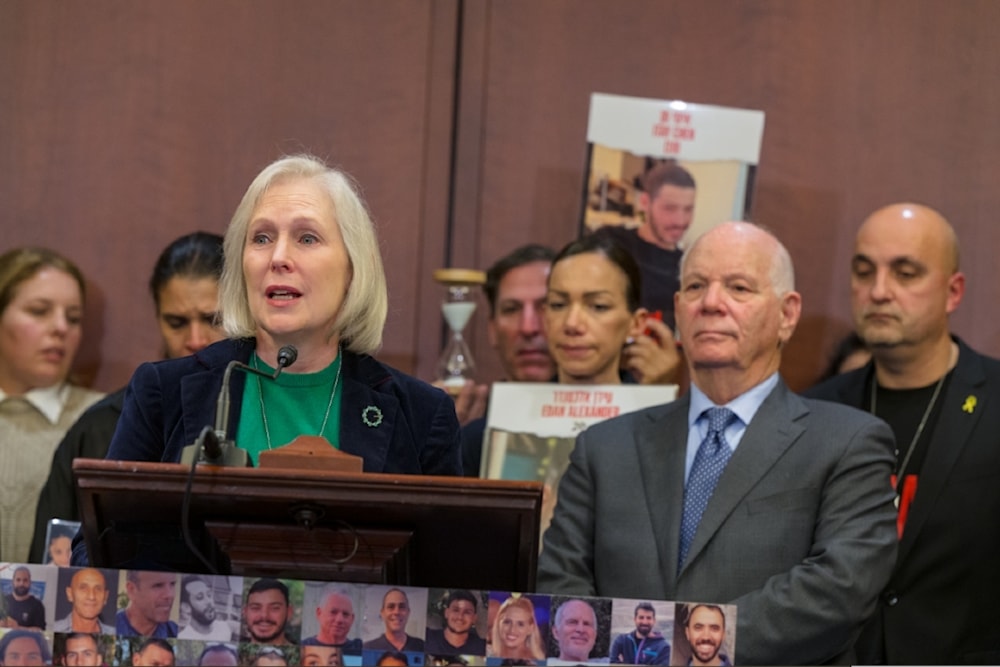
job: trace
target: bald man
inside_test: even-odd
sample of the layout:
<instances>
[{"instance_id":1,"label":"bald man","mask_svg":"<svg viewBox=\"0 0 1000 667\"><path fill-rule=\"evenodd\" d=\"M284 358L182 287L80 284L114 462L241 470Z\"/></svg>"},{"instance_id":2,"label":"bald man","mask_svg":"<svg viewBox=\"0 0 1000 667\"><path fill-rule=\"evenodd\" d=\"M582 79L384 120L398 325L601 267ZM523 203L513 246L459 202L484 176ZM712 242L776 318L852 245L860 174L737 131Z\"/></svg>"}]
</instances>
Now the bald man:
<instances>
[{"instance_id":1,"label":"bald man","mask_svg":"<svg viewBox=\"0 0 1000 667\"><path fill-rule=\"evenodd\" d=\"M851 299L856 331L872 352L872 362L860 369L829 380L807 392L812 396L839 402L866 410L887 421L895 433L897 450L894 474L900 541L898 561L875 614L858 643L858 660L862 663L929 664L1000 663L1000 643L995 606L1000 596L1000 568L995 564L1000 548L1000 407L1000 362L975 352L950 332L949 317L958 307L965 292L965 278L959 267L959 246L955 230L939 212L920 204L900 203L874 211L858 229L851 265Z\"/></svg>"},{"instance_id":2,"label":"bald man","mask_svg":"<svg viewBox=\"0 0 1000 667\"><path fill-rule=\"evenodd\" d=\"M891 484L892 436L886 424L861 411L823 401L810 401L792 393L778 375L782 353L800 318L802 297L795 291L792 260L779 240L759 226L737 222L719 225L699 237L681 259L681 288L675 297L677 322L691 378L691 390L679 400L601 422L579 435L558 491L559 499L539 561L537 591L553 594L731 603L738 606L736 660L741 664L818 664L853 661L852 647L890 574L896 550Z\"/></svg>"},{"instance_id":3,"label":"bald man","mask_svg":"<svg viewBox=\"0 0 1000 667\"><path fill-rule=\"evenodd\" d=\"M94 568L84 568L74 571L62 569L60 573L61 584L67 575L73 573L65 590L65 595L71 607L70 612L64 617L55 621L53 631L59 633L79 632L114 635L116 630L114 625L103 623L101 615L113 591L109 586L104 572Z\"/></svg>"}]
</instances>

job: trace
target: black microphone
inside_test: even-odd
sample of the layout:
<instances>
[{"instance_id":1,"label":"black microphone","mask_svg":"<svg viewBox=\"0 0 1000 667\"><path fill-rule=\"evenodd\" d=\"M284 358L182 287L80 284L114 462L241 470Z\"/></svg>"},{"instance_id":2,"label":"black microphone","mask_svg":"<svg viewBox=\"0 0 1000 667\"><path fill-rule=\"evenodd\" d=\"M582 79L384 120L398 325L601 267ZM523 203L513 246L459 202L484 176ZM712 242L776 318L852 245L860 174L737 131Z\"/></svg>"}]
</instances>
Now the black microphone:
<instances>
[{"instance_id":1,"label":"black microphone","mask_svg":"<svg viewBox=\"0 0 1000 667\"><path fill-rule=\"evenodd\" d=\"M225 371L221 388L216 405L215 434L220 442L226 442L228 438L228 426L230 406L230 377L233 370L237 369L274 380L278 378L284 368L293 364L297 358L297 350L294 346L286 345L279 349L277 357L277 367L273 375L255 368L236 360L229 362Z\"/></svg>"},{"instance_id":2,"label":"black microphone","mask_svg":"<svg viewBox=\"0 0 1000 667\"><path fill-rule=\"evenodd\" d=\"M297 359L297 348L291 345L286 345L279 349L277 356L277 370L274 376L276 378L283 368L291 366Z\"/></svg>"},{"instance_id":3,"label":"black microphone","mask_svg":"<svg viewBox=\"0 0 1000 667\"><path fill-rule=\"evenodd\" d=\"M228 363L224 373L221 389L217 399L214 429L206 426L199 437L201 458L202 462L226 465L226 450L235 449L234 444L228 437L230 404L230 381L233 370L238 370L275 380L285 368L290 366L297 360L297 349L290 344L280 348L277 355L277 367L273 375L235 360ZM245 454L241 460L246 462Z\"/></svg>"},{"instance_id":4,"label":"black microphone","mask_svg":"<svg viewBox=\"0 0 1000 667\"><path fill-rule=\"evenodd\" d=\"M281 347L277 356L277 368L273 375L257 369L235 360L228 363L225 370L221 389L217 400L215 426L205 426L194 444L184 447L181 458L181 463L191 463L181 511L181 527L184 540L190 551L198 557L210 572L218 574L220 569L201 552L192 538L189 522L191 489L196 467L200 463L215 465L246 467L249 459L247 452L237 447L234 442L228 439L228 417L230 402L230 379L232 371L236 369L272 379L277 379L283 369L293 364L297 358L297 350L294 346L289 345Z\"/></svg>"}]
</instances>

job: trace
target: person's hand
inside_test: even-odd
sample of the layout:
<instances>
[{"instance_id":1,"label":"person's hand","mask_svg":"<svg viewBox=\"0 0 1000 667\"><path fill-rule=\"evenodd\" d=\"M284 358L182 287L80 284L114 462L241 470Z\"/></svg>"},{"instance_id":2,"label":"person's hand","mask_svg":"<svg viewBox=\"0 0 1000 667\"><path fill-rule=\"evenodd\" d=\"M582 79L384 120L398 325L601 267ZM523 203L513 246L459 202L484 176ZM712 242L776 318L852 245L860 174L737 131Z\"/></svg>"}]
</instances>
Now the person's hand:
<instances>
[{"instance_id":1,"label":"person's hand","mask_svg":"<svg viewBox=\"0 0 1000 667\"><path fill-rule=\"evenodd\" d=\"M467 380L456 395L452 390L446 390L454 399L456 414L461 427L473 421L485 415L489 391L489 385L477 385L473 380ZM445 389L442 383L435 381L434 386Z\"/></svg>"},{"instance_id":2,"label":"person's hand","mask_svg":"<svg viewBox=\"0 0 1000 667\"><path fill-rule=\"evenodd\" d=\"M623 349L622 365L636 380L639 384L677 384L681 378L682 361L671 329L665 323L650 317L646 322L647 329L652 335L644 334L637 337Z\"/></svg>"},{"instance_id":3,"label":"person's hand","mask_svg":"<svg viewBox=\"0 0 1000 667\"><path fill-rule=\"evenodd\" d=\"M480 385L468 379L455 398L455 407L460 425L464 426L470 422L484 416L486 412L489 390L489 385Z\"/></svg>"}]
</instances>

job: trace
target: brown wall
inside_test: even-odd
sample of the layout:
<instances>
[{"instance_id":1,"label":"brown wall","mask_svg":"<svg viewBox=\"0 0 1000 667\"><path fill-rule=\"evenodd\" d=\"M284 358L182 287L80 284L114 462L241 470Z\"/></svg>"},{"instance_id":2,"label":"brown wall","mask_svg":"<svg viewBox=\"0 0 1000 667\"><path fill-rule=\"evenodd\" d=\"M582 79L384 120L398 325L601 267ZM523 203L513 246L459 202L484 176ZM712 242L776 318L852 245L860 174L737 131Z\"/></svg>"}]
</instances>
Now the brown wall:
<instances>
[{"instance_id":1,"label":"brown wall","mask_svg":"<svg viewBox=\"0 0 1000 667\"><path fill-rule=\"evenodd\" d=\"M883 1L840 3L794 2L601 2L597 0L542 2L492 2L480 15L486 63L477 238L468 253L483 266L525 238L526 228L542 241L560 245L574 233L578 219L588 99L592 91L688 101L765 110L766 120L754 215L784 238L796 262L806 312L782 369L794 387L806 386L821 372L825 353L850 326L846 273L856 225L873 209L893 201L915 199L939 208L953 220L964 243L962 264L970 279L966 300L954 319L954 328L971 343L992 354L1000 353L1000 321L992 307L1000 297L993 262L1000 236L992 214L1000 204L1000 135L996 120L1000 115L1000 46L992 36L1000 22L1000 3L987 2Z\"/></svg>"},{"instance_id":2,"label":"brown wall","mask_svg":"<svg viewBox=\"0 0 1000 667\"><path fill-rule=\"evenodd\" d=\"M953 328L985 353L1000 354L1000 324L992 309L1000 290L992 265L1000 234L991 216L1000 202L1000 133L994 128L1000 113L1000 44L993 38L1000 21L1000 3L981 1L890 0L825 3L765 0L751 3L575 0L269 2L175 0L169 3L14 1L0 2L0 199L4 204L2 249L30 243L52 246L76 258L92 281L87 343L79 366L107 391L125 382L137 362L156 356L157 338L145 284L156 253L176 235L199 228L222 231L252 175L279 153L307 149L331 159L359 178L379 225L392 294L383 359L429 379L440 348L439 289L429 275L444 265L483 267L514 246L532 239L559 247L577 233L589 94L596 91L765 110L766 124L754 215L786 241L798 266L806 312L783 368L793 387L807 386L823 366L823 354L848 327L847 266L854 229L867 212L891 200L914 199L937 207L952 219L962 240L969 290ZM485 378L497 375L479 315L471 333Z\"/></svg>"},{"instance_id":3,"label":"brown wall","mask_svg":"<svg viewBox=\"0 0 1000 667\"><path fill-rule=\"evenodd\" d=\"M281 153L310 150L344 167L360 181L379 224L393 298L384 356L400 366L412 366L417 352L412 332L419 328L429 268L442 262L447 205L457 6L453 3L370 2L304 3L221 1L56 3L46 1L0 3L0 89L3 124L0 133L0 201L5 202L3 247L32 243L53 246L76 259L94 284L82 370L96 374L96 385L108 391L126 382L136 364L159 353L147 282L156 255L174 237L199 228L222 232L243 192L257 171Z\"/></svg>"}]
</instances>

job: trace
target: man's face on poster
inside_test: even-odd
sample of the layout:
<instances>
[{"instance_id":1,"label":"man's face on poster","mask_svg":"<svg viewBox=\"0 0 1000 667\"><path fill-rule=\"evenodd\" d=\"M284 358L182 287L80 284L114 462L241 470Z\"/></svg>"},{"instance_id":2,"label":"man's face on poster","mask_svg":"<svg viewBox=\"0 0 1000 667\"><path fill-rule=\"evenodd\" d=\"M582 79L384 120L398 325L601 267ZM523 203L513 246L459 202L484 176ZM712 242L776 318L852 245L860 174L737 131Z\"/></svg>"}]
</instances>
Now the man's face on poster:
<instances>
[{"instance_id":1,"label":"man's face on poster","mask_svg":"<svg viewBox=\"0 0 1000 667\"><path fill-rule=\"evenodd\" d=\"M30 573L27 569L21 568L16 571L12 578L12 589L15 596L22 598L29 594L31 585L31 578Z\"/></svg>"},{"instance_id":2,"label":"man's face on poster","mask_svg":"<svg viewBox=\"0 0 1000 667\"><path fill-rule=\"evenodd\" d=\"M467 600L461 599L455 599L444 609L444 616L446 625L449 630L457 634L464 634L469 633L476 621L477 615L475 605Z\"/></svg>"},{"instance_id":3,"label":"man's face on poster","mask_svg":"<svg viewBox=\"0 0 1000 667\"><path fill-rule=\"evenodd\" d=\"M685 635L692 649L694 657L701 663L708 663L714 661L720 652L725 631L725 618L719 610L708 607L700 606L693 610L685 627Z\"/></svg>"},{"instance_id":4,"label":"man's face on poster","mask_svg":"<svg viewBox=\"0 0 1000 667\"><path fill-rule=\"evenodd\" d=\"M271 643L282 637L285 631L286 624L291 617L293 609L288 605L282 592L276 589L268 589L251 593L248 597L244 612L249 632L254 641L260 643Z\"/></svg>"},{"instance_id":5,"label":"man's face on poster","mask_svg":"<svg viewBox=\"0 0 1000 667\"><path fill-rule=\"evenodd\" d=\"M317 609L317 618L322 636L329 639L334 643L340 644L345 642L354 620L353 604L349 596L338 593L330 593L323 599L322 603Z\"/></svg>"},{"instance_id":6,"label":"man's face on poster","mask_svg":"<svg viewBox=\"0 0 1000 667\"><path fill-rule=\"evenodd\" d=\"M152 623L163 623L169 620L176 594L177 574L162 572L143 572L138 574L135 581L127 581L126 588L130 603L145 618Z\"/></svg>"},{"instance_id":7,"label":"man's face on poster","mask_svg":"<svg viewBox=\"0 0 1000 667\"><path fill-rule=\"evenodd\" d=\"M655 624L655 613L645 609L640 609L636 611L634 620L637 634L644 637L649 635L652 631Z\"/></svg>"},{"instance_id":8,"label":"man's face on poster","mask_svg":"<svg viewBox=\"0 0 1000 667\"><path fill-rule=\"evenodd\" d=\"M384 597L381 614L387 633L395 633L404 632L407 624L410 613L410 609L407 597L405 593L399 590L391 590Z\"/></svg>"},{"instance_id":9,"label":"man's face on poster","mask_svg":"<svg viewBox=\"0 0 1000 667\"><path fill-rule=\"evenodd\" d=\"M103 574L96 569L88 568L74 573L70 586L66 590L67 598L73 606L74 613L81 618L88 620L92 620L98 617L107 601L109 593Z\"/></svg>"},{"instance_id":10,"label":"man's face on poster","mask_svg":"<svg viewBox=\"0 0 1000 667\"><path fill-rule=\"evenodd\" d=\"M212 592L208 585L204 581L198 580L193 580L188 583L186 587L187 601L190 608L190 614L193 620L203 625L211 625L214 621L216 617L216 612Z\"/></svg>"},{"instance_id":11,"label":"man's face on poster","mask_svg":"<svg viewBox=\"0 0 1000 667\"><path fill-rule=\"evenodd\" d=\"M96 639L90 635L76 635L71 637L67 638L65 646L64 663L68 666L85 666L92 667L102 665L102 657L99 652Z\"/></svg>"},{"instance_id":12,"label":"man's face on poster","mask_svg":"<svg viewBox=\"0 0 1000 667\"><path fill-rule=\"evenodd\" d=\"M655 194L643 195L640 199L645 205L649 231L658 246L666 248L675 248L693 221L696 195L696 189L667 184L661 186Z\"/></svg>"}]
</instances>

